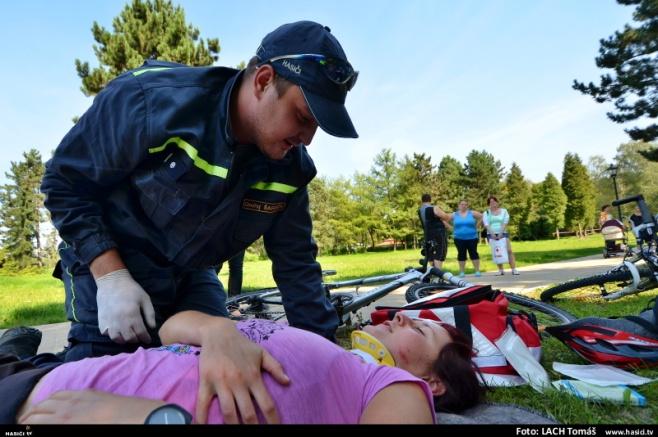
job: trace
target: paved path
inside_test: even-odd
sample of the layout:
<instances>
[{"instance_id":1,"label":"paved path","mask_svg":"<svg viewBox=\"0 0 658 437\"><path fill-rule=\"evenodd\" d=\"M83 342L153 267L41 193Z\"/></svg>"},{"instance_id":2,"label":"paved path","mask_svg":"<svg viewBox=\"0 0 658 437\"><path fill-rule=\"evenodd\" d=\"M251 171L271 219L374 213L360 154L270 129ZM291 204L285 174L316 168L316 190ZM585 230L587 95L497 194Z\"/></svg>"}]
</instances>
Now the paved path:
<instances>
[{"instance_id":1,"label":"paved path","mask_svg":"<svg viewBox=\"0 0 658 437\"><path fill-rule=\"evenodd\" d=\"M527 293L535 288L565 281L572 278L581 277L605 270L614 265L619 264L621 260L617 258L603 259L600 254L588 257L520 268L521 275L513 276L508 269L504 276L496 276L492 273L484 273L482 277L477 278L469 274L465 279L471 282L481 284L490 284L496 288L507 291L519 293ZM42 341L38 352L60 352L67 343L66 337L68 330L69 322L37 326L43 333ZM406 286L393 292L362 311L366 315L377 305L386 305L397 306L406 304L404 297ZM0 330L1 335L4 330Z\"/></svg>"}]
</instances>

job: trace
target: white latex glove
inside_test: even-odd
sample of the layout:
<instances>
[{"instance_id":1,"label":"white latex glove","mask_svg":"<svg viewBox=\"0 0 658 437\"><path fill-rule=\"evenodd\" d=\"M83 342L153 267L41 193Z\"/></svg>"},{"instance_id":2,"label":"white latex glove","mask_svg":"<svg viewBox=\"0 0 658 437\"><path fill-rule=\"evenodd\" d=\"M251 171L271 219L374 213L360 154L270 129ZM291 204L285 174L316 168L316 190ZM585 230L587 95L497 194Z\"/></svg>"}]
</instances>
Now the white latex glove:
<instances>
[{"instance_id":1,"label":"white latex glove","mask_svg":"<svg viewBox=\"0 0 658 437\"><path fill-rule=\"evenodd\" d=\"M109 336L113 341L120 344L141 342L147 344L151 342L151 338L144 324L144 318L151 328L155 328L155 312L150 298L140 285L134 280L127 269L119 269L96 279L97 292L98 323L101 334Z\"/></svg>"}]
</instances>

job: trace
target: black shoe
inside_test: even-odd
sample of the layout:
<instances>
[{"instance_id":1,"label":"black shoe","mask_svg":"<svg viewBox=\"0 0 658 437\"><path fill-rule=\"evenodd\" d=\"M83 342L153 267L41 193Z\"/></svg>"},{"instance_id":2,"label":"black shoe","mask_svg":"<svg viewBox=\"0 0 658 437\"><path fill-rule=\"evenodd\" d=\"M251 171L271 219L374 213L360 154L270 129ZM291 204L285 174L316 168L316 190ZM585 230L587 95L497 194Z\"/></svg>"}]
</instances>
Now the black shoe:
<instances>
[{"instance_id":1,"label":"black shoe","mask_svg":"<svg viewBox=\"0 0 658 437\"><path fill-rule=\"evenodd\" d=\"M0 354L9 354L17 356L20 359L25 359L36 355L39 346L41 342L42 336L41 331L35 328L20 326L22 327L11 328L5 331L0 338Z\"/></svg>"}]
</instances>

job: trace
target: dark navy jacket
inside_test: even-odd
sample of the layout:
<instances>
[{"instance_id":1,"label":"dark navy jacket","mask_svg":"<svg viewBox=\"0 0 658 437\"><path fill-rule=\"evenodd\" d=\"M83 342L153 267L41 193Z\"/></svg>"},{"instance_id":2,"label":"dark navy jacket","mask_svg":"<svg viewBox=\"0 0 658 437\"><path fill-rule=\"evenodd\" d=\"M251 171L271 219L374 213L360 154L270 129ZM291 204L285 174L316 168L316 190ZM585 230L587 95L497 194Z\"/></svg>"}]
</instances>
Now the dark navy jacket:
<instances>
[{"instance_id":1,"label":"dark navy jacket","mask_svg":"<svg viewBox=\"0 0 658 437\"><path fill-rule=\"evenodd\" d=\"M332 306L326 301L321 284L321 269L315 259L317 247L311 236L312 227L306 186L317 173L305 147L295 147L282 161L271 160L257 151L238 176L231 173L235 146L230 132L229 107L231 91L240 78L238 70L218 67L186 67L169 63L148 61L142 68L122 74L97 95L91 107L64 138L47 165L42 187L52 219L63 240L71 246L82 264L88 264L101 253L115 247L137 249L158 264L192 268L207 268L225 261L263 235L266 249L273 263L273 275L285 298L289 323L327 335L335 329L337 322Z\"/></svg>"}]
</instances>

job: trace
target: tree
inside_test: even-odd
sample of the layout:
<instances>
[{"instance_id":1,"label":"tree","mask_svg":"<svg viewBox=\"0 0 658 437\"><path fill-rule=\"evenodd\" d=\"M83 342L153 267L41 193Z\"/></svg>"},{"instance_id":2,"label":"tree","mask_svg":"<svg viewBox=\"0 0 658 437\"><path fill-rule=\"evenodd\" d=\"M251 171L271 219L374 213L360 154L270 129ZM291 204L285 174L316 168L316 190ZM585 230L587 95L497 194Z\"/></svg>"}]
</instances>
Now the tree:
<instances>
[{"instance_id":1,"label":"tree","mask_svg":"<svg viewBox=\"0 0 658 437\"><path fill-rule=\"evenodd\" d=\"M94 21L92 28L92 34L98 45L94 45L94 52L101 66L90 71L89 63L75 59L76 70L82 81L81 91L88 96L94 95L101 91L109 81L125 71L139 67L147 59L154 59L177 62L189 65L209 65L218 59L220 47L218 38L205 40L199 38L200 34L198 29L186 23L184 11L180 6L174 7L171 0L133 0L130 5L126 5L120 15L113 20L113 34Z\"/></svg>"},{"instance_id":2,"label":"tree","mask_svg":"<svg viewBox=\"0 0 658 437\"><path fill-rule=\"evenodd\" d=\"M510 221L507 228L511 236L514 237L519 235L519 226L525 216L527 215L528 201L531 195L531 185L524 177L520 168L516 163L512 163L510 170L505 179L503 187L503 194L505 202L505 206L510 215Z\"/></svg>"},{"instance_id":3,"label":"tree","mask_svg":"<svg viewBox=\"0 0 658 437\"><path fill-rule=\"evenodd\" d=\"M577 154L567 153L564 159L564 163L561 186L567 198L567 207L565 213L565 225L569 229L577 232L580 237L584 236L584 229L592 226L594 222L595 207L594 200L595 202L593 183L587 171L580 158Z\"/></svg>"},{"instance_id":4,"label":"tree","mask_svg":"<svg viewBox=\"0 0 658 437\"><path fill-rule=\"evenodd\" d=\"M491 154L485 151L477 151L473 150L468 154L464 168L464 186L466 190L467 197L474 208L481 210L486 208L486 198L491 195L499 195L501 191L501 180L503 172L503 168L500 162Z\"/></svg>"},{"instance_id":5,"label":"tree","mask_svg":"<svg viewBox=\"0 0 658 437\"><path fill-rule=\"evenodd\" d=\"M591 95L598 103L613 102L617 112L608 112L608 117L615 122L623 123L643 118L655 119L658 115L658 2L654 0L616 0L623 5L637 5L632 17L637 24L634 28L626 24L622 32L617 31L614 35L600 41L599 55L596 59L596 65L603 69L612 69L615 73L602 75L598 86L591 82L587 85L574 80L573 88L585 94ZM637 127L625 130L633 140L652 141L658 137L658 124L653 123L643 128ZM658 149L643 152L645 156L658 160Z\"/></svg>"},{"instance_id":6,"label":"tree","mask_svg":"<svg viewBox=\"0 0 658 437\"><path fill-rule=\"evenodd\" d=\"M399 168L396 155L391 149L385 148L380 153L375 156L373 165L370 170L367 180L372 186L374 197L374 204L370 214L374 214L379 219L380 223L377 229L379 235L388 237L392 235L395 229L396 222L400 220L399 212L396 203L396 194L399 183Z\"/></svg>"},{"instance_id":7,"label":"tree","mask_svg":"<svg viewBox=\"0 0 658 437\"><path fill-rule=\"evenodd\" d=\"M539 238L543 238L547 237L553 232L558 231L564 224L564 217L567 204L567 198L557 179L552 173L548 173L545 179L541 183L536 185L533 193L537 216L535 224L535 229Z\"/></svg>"},{"instance_id":8,"label":"tree","mask_svg":"<svg viewBox=\"0 0 658 437\"><path fill-rule=\"evenodd\" d=\"M605 159L605 158L599 155L591 156L588 163L588 173L590 174L595 193L594 196L595 211L593 215L592 219L596 224L599 217L597 213L602 205L606 204L610 204L615 197L613 182L608 170L609 164Z\"/></svg>"},{"instance_id":9,"label":"tree","mask_svg":"<svg viewBox=\"0 0 658 437\"><path fill-rule=\"evenodd\" d=\"M412 158L405 156L400 164L399 177L399 183L396 192L396 203L399 209L398 217L395 218L399 221L399 227L396 238L404 241L406 247L410 242L415 248L422 237L422 228L417 213L419 204L422 194L437 186L437 175L434 171L434 166L431 161L431 157L424 154L418 154L414 153Z\"/></svg>"},{"instance_id":10,"label":"tree","mask_svg":"<svg viewBox=\"0 0 658 437\"><path fill-rule=\"evenodd\" d=\"M455 209L460 199L466 195L463 185L463 179L464 177L462 164L456 159L449 155L445 155L441 160L436 171L436 185L432 186L426 187L426 191L432 195L435 202L450 209Z\"/></svg>"},{"instance_id":11,"label":"tree","mask_svg":"<svg viewBox=\"0 0 658 437\"><path fill-rule=\"evenodd\" d=\"M658 178L655 177L658 173L658 163L647 160L639 153L656 147L656 143L633 142L620 145L617 150L617 154L615 160L619 167L617 180L619 188L619 195L621 198L637 194L643 194L648 204L654 207L658 204ZM627 214L632 208L632 206L626 206Z\"/></svg>"},{"instance_id":12,"label":"tree","mask_svg":"<svg viewBox=\"0 0 658 437\"><path fill-rule=\"evenodd\" d=\"M40 153L34 149L23 153L24 161L20 162L11 162L11 170L5 175L11 182L3 186L0 190L0 229L2 229L2 243L6 259L5 266L13 270L22 270L30 267L42 265L40 226L44 220L43 205L43 196L39 190L40 185L45 169Z\"/></svg>"}]
</instances>

